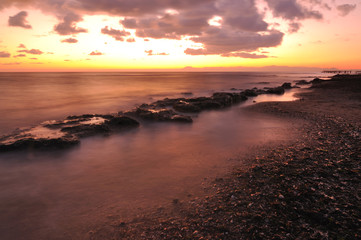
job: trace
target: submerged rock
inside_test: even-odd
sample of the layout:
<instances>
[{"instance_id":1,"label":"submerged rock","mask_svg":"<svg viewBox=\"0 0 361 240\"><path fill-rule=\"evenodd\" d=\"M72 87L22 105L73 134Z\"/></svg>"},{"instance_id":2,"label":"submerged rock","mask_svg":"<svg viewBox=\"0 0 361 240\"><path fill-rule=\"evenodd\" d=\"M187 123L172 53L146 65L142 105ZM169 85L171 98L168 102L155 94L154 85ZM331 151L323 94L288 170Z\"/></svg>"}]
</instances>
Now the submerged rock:
<instances>
[{"instance_id":1,"label":"submerged rock","mask_svg":"<svg viewBox=\"0 0 361 240\"><path fill-rule=\"evenodd\" d=\"M285 89L289 89L293 88L291 85L291 83L286 82L284 83L283 83L281 87Z\"/></svg>"},{"instance_id":2,"label":"submerged rock","mask_svg":"<svg viewBox=\"0 0 361 240\"><path fill-rule=\"evenodd\" d=\"M311 83L314 84L318 84L324 81L325 80L323 80L319 78L316 78L312 80Z\"/></svg>"},{"instance_id":3,"label":"submerged rock","mask_svg":"<svg viewBox=\"0 0 361 240\"><path fill-rule=\"evenodd\" d=\"M129 115L133 115L142 119L152 121L160 121L160 122L164 121L185 122L191 123L192 122L192 118L190 116L186 116L177 114L174 110L170 109L159 109L153 108L155 107L151 105L146 106L151 108L145 108L147 107L143 105L139 107L132 111L127 113Z\"/></svg>"},{"instance_id":4,"label":"submerged rock","mask_svg":"<svg viewBox=\"0 0 361 240\"><path fill-rule=\"evenodd\" d=\"M2 138L0 142L0 152L10 151L17 150L48 149L58 149L70 147L79 144L80 140L76 136L70 135L64 135L60 137L50 138L52 137L46 138L39 138L35 135L27 134L24 135L20 134L19 136L15 135L7 136Z\"/></svg>"},{"instance_id":5,"label":"submerged rock","mask_svg":"<svg viewBox=\"0 0 361 240\"><path fill-rule=\"evenodd\" d=\"M312 83L305 80L298 80L297 82L296 80L296 85L307 85Z\"/></svg>"},{"instance_id":6,"label":"submerged rock","mask_svg":"<svg viewBox=\"0 0 361 240\"><path fill-rule=\"evenodd\" d=\"M87 115L75 116L70 116L62 121L48 121L38 126L32 128L14 131L12 134L0 138L0 151L8 151L26 149L55 149L64 148L76 145L80 142L79 138L84 137L92 136L100 134L108 134L112 131L122 129L137 127L139 124L136 120L123 116L103 115L99 115L85 114Z\"/></svg>"},{"instance_id":7,"label":"submerged rock","mask_svg":"<svg viewBox=\"0 0 361 240\"><path fill-rule=\"evenodd\" d=\"M255 91L257 90L253 89L245 89L247 90L243 91L243 94L248 97L252 97L260 95Z\"/></svg>"},{"instance_id":8,"label":"submerged rock","mask_svg":"<svg viewBox=\"0 0 361 240\"><path fill-rule=\"evenodd\" d=\"M283 87L274 87L276 88L271 88L266 91L266 93L273 94L277 94L281 95L284 94L285 90Z\"/></svg>"}]
</instances>

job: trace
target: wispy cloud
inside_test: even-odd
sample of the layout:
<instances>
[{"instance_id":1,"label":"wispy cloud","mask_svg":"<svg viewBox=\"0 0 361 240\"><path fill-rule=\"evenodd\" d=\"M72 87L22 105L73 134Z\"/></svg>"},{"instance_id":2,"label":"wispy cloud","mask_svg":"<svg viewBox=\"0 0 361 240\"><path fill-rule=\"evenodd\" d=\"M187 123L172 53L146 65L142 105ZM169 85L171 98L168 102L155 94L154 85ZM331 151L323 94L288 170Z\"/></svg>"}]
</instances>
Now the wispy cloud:
<instances>
[{"instance_id":1,"label":"wispy cloud","mask_svg":"<svg viewBox=\"0 0 361 240\"><path fill-rule=\"evenodd\" d=\"M45 52L40 51L42 50L36 49L32 49L30 50L19 50L16 52L22 53L26 53L36 55L41 55Z\"/></svg>"},{"instance_id":2,"label":"wispy cloud","mask_svg":"<svg viewBox=\"0 0 361 240\"><path fill-rule=\"evenodd\" d=\"M73 38L67 38L69 39L65 39L60 42L64 43L76 43L79 41L77 39Z\"/></svg>"},{"instance_id":3,"label":"wispy cloud","mask_svg":"<svg viewBox=\"0 0 361 240\"><path fill-rule=\"evenodd\" d=\"M12 57L16 58L21 57L26 57L26 54L19 54Z\"/></svg>"},{"instance_id":4,"label":"wispy cloud","mask_svg":"<svg viewBox=\"0 0 361 240\"><path fill-rule=\"evenodd\" d=\"M339 15L344 16L346 16L351 12L356 9L356 4L342 4L337 6L337 10L339 11Z\"/></svg>"},{"instance_id":5,"label":"wispy cloud","mask_svg":"<svg viewBox=\"0 0 361 240\"><path fill-rule=\"evenodd\" d=\"M111 28L107 28L109 27L107 26L101 29L101 33L104 34L108 35L114 38L115 40L120 41L124 41L124 37L131 35L129 34L131 33L124 30L119 30Z\"/></svg>"},{"instance_id":6,"label":"wispy cloud","mask_svg":"<svg viewBox=\"0 0 361 240\"><path fill-rule=\"evenodd\" d=\"M7 52L3 51L0 51L0 58L7 58L11 57L11 54Z\"/></svg>"}]
</instances>

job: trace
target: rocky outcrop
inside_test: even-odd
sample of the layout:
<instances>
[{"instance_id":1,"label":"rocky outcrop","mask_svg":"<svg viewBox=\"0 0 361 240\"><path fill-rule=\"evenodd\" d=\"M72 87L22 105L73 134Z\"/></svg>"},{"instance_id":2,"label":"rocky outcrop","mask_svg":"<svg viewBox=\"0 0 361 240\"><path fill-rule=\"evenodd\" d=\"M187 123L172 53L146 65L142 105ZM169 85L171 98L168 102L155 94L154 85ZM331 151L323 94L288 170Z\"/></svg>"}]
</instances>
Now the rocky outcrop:
<instances>
[{"instance_id":1,"label":"rocky outcrop","mask_svg":"<svg viewBox=\"0 0 361 240\"><path fill-rule=\"evenodd\" d=\"M97 135L107 135L114 131L133 128L139 126L139 123L135 120L125 116L102 115L98 115L86 114L88 115L74 116L70 116L62 121L49 121L32 128L18 130L9 135L0 138L0 151L6 151L26 149L56 149L70 147L80 143L80 138Z\"/></svg>"},{"instance_id":2,"label":"rocky outcrop","mask_svg":"<svg viewBox=\"0 0 361 240\"><path fill-rule=\"evenodd\" d=\"M308 85L312 83L305 80L299 80L294 82L296 82L296 85Z\"/></svg>"},{"instance_id":3,"label":"rocky outcrop","mask_svg":"<svg viewBox=\"0 0 361 240\"><path fill-rule=\"evenodd\" d=\"M291 83L284 83L281 87L262 89L247 89L241 92L215 92L209 97L179 98L167 98L148 104L143 104L131 111L114 115L87 114L76 116L69 116L65 119L61 121L47 121L37 127L15 131L13 134L0 138L0 151L5 151L21 149L45 149L62 148L76 145L80 142L80 138L98 135L108 135L115 131L139 127L139 122L135 119L147 121L166 122L193 123L192 117L183 113L198 113L207 110L222 109L247 100L250 97L255 97L262 94L283 94L285 90L292 88ZM323 80L315 79L311 82L316 83ZM189 93L183 95L191 95Z\"/></svg>"},{"instance_id":4,"label":"rocky outcrop","mask_svg":"<svg viewBox=\"0 0 361 240\"><path fill-rule=\"evenodd\" d=\"M286 82L284 83L283 83L281 87L285 89L292 89L293 87L292 88L291 83Z\"/></svg>"},{"instance_id":5,"label":"rocky outcrop","mask_svg":"<svg viewBox=\"0 0 361 240\"><path fill-rule=\"evenodd\" d=\"M274 87L276 88L271 88L266 91L267 93L272 94L276 94L280 95L284 94L285 90L283 87Z\"/></svg>"}]
</instances>

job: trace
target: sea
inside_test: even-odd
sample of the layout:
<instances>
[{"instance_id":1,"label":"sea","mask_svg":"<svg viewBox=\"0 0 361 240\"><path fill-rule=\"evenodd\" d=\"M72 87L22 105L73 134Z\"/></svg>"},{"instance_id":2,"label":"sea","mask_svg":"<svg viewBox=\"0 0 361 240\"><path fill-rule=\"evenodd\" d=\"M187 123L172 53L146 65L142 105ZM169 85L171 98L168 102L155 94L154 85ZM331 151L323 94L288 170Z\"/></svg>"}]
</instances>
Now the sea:
<instances>
[{"instance_id":1,"label":"sea","mask_svg":"<svg viewBox=\"0 0 361 240\"><path fill-rule=\"evenodd\" d=\"M292 141L292 122L262 113L252 113L244 109L248 106L263 101L292 101L298 98L293 94L300 90L289 90L283 96L263 95L223 110L203 112L195 116L193 124L157 123L146 123L136 129L107 136L97 136L83 139L79 146L65 150L0 153L0 227L1 239L88 239L90 233L101 226L111 226L114 222L125 221L150 209L157 209L204 195L214 179L223 176L244 163L245 156L263 146ZM239 72L151 72L71 73L0 73L0 135L6 135L19 128L31 127L49 120L61 120L70 115L115 113L132 109L143 103L149 103L166 98L209 96L220 91L235 92L256 87L260 88L280 86L284 83L303 79L309 81L316 77L327 77L320 73Z\"/></svg>"}]
</instances>

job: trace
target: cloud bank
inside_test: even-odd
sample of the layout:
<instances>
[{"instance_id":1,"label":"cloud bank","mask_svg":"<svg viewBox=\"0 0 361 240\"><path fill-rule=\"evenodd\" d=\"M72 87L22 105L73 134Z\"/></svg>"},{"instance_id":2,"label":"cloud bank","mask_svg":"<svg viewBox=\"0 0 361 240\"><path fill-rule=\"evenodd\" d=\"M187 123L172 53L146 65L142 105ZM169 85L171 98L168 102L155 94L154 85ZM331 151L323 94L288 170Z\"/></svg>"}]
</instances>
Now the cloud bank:
<instances>
[{"instance_id":1,"label":"cloud bank","mask_svg":"<svg viewBox=\"0 0 361 240\"><path fill-rule=\"evenodd\" d=\"M117 16L121 19L119 29L106 26L100 26L100 32L113 38L118 41L124 41L133 42L133 35L126 29L132 29L137 37L147 39L190 39L198 46L186 49L184 53L192 55L203 55L214 54L231 57L254 58L268 57L264 54L255 54L259 49L280 46L286 33L278 30L275 18L284 20L290 25L287 33L297 32L302 26L302 21L307 19L322 20L324 17L322 12L331 10L326 0L265 0L261 1L263 5L259 5L260 1L254 0L162 0L43 0L1 0L0 9L11 6L24 7L31 6L54 15L59 19L59 23L54 26L54 32L62 36L86 33L87 30L76 25L83 20L83 16L100 14L113 16ZM345 16L355 9L356 5L344 4L336 7L341 16ZM26 21L27 12L21 12L14 16L17 26L29 27ZM69 38L62 42L73 43L76 41ZM266 18L266 11L271 14L274 18Z\"/></svg>"}]
</instances>

